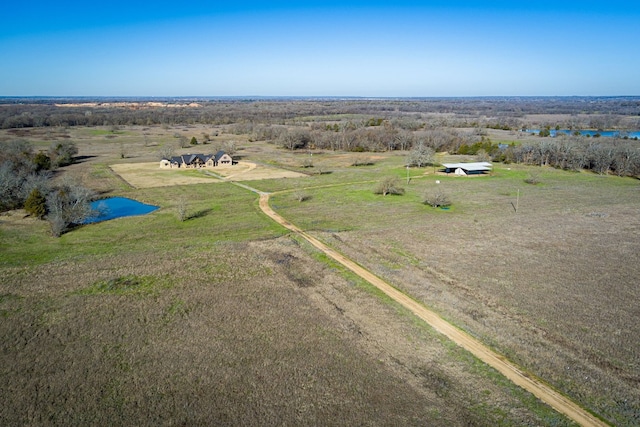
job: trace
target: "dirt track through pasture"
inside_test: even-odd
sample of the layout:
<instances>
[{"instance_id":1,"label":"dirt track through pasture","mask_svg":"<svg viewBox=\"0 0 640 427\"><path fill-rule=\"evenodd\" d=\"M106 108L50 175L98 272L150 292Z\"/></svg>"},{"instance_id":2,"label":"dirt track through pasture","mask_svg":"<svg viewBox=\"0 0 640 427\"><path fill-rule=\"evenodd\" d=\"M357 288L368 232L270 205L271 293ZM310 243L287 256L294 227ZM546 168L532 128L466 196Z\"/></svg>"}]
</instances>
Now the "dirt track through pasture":
<instances>
[{"instance_id":1,"label":"dirt track through pasture","mask_svg":"<svg viewBox=\"0 0 640 427\"><path fill-rule=\"evenodd\" d=\"M280 216L269 205L269 194L253 190L261 195L259 203L261 210L273 220L304 238L315 247L359 276L380 290L438 331L485 363L498 371L515 384L528 391L553 408L583 426L604 426L608 425L588 412L568 398L541 381L534 378L529 374L473 337L444 320L438 315L348 258L329 247Z\"/></svg>"}]
</instances>

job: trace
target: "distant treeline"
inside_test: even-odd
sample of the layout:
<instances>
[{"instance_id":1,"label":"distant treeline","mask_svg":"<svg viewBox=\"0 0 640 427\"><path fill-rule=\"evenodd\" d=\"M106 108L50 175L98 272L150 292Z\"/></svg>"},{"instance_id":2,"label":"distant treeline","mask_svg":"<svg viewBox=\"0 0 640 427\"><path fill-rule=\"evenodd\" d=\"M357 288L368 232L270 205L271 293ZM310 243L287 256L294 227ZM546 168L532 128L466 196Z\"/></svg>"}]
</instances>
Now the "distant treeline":
<instances>
[{"instance_id":1,"label":"distant treeline","mask_svg":"<svg viewBox=\"0 0 640 427\"><path fill-rule=\"evenodd\" d=\"M194 100L165 100L119 99L117 104L106 102L115 100L80 98L51 99L29 98L0 98L0 126L5 129L11 128L61 126L155 125L197 124L220 125L244 122L267 124L289 124L298 120L305 121L324 120L332 116L363 115L385 120L408 117L428 123L438 121L440 125L456 127L485 126L501 129L521 129L526 115L544 114L553 115L561 114L570 115L586 114L593 116L592 120L558 124L565 128L582 128L609 129L619 124L621 116L640 116L640 97L603 98L577 97L507 97L503 98L436 98L414 99L377 99L373 100L353 99L322 99Z\"/></svg>"},{"instance_id":2,"label":"distant treeline","mask_svg":"<svg viewBox=\"0 0 640 427\"><path fill-rule=\"evenodd\" d=\"M77 99L58 106L44 100L29 104L8 103L0 105L0 122L3 128L93 126L161 125L165 126L201 124L224 127L225 132L250 136L250 140L271 142L290 150L315 149L358 152L405 151L418 147L427 147L435 151L476 156L480 160L487 160L544 165L573 170L588 169L602 174L611 172L623 176L640 176L639 142L614 138L589 138L565 135L516 144L499 144L491 142L487 136L487 128L513 131L516 140L518 131L531 125L523 115L544 113L545 120L556 120L551 123L538 123L540 128L585 129L640 129L640 98L626 98L455 98L384 100L209 100L187 103L184 99L160 106L156 99L153 104L119 100L119 104L80 104Z\"/></svg>"},{"instance_id":3,"label":"distant treeline","mask_svg":"<svg viewBox=\"0 0 640 427\"><path fill-rule=\"evenodd\" d=\"M332 125L318 123L295 127L290 126L238 124L230 127L230 131L239 134L248 134L251 140L269 141L291 150L314 149L360 152L373 152L401 150L406 151L419 147L427 147L436 152L446 152L476 157L480 161L493 161L548 166L569 170L588 169L600 174L614 173L620 176L640 176L640 142L621 138L589 138L581 136L560 135L554 138L541 138L537 141L524 141L509 144L492 142L481 129L465 130L449 128L437 128L429 129L411 126L412 122L393 120L377 126L371 126L371 122L344 122Z\"/></svg>"}]
</instances>

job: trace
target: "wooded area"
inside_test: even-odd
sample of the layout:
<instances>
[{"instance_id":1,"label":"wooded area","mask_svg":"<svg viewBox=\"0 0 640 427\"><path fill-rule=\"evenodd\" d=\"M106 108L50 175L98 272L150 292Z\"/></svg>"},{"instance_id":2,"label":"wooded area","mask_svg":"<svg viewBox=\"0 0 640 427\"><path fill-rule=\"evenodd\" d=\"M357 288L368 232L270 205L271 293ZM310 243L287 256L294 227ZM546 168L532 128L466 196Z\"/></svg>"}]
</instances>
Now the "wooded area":
<instances>
[{"instance_id":1,"label":"wooded area","mask_svg":"<svg viewBox=\"0 0 640 427\"><path fill-rule=\"evenodd\" d=\"M51 190L49 183L50 170L72 163L77 150L72 141L65 140L59 130L76 126L108 126L115 132L122 126L173 126L206 125L226 134L242 135L250 141L267 141L288 150L325 150L351 152L407 151L407 166L421 167L432 164L435 152L473 156L476 160L548 166L566 170L590 170L595 173L628 176L640 176L640 144L637 133L640 128L640 97L608 98L444 98L422 99L188 99L139 100L135 99L28 99L4 98L0 100L0 122L13 138L8 140L0 153L0 210L15 209L37 201L34 212L42 211L44 202L40 199L49 197L48 204L54 206L53 195L70 193ZM26 129L43 128L42 139L51 141L48 151L37 150L22 138ZM616 137L603 137L579 134L582 129L617 131ZM71 224L83 221L81 216L61 221L54 234L59 235ZM179 149L190 145L184 134L179 140ZM499 140L489 132L493 130L503 132ZM551 129L569 131L552 136ZM225 149L231 153L233 142L226 142ZM202 143L207 143L210 135L202 134ZM173 150L171 146L164 145L161 150ZM199 144L194 135L190 144ZM127 153L123 145L122 158Z\"/></svg>"},{"instance_id":2,"label":"wooded area","mask_svg":"<svg viewBox=\"0 0 640 427\"><path fill-rule=\"evenodd\" d=\"M165 126L202 124L225 127L225 132L248 136L253 141L270 141L290 150L303 149L337 150L355 152L374 152L428 148L434 151L478 156L479 160L487 160L545 165L572 170L588 169L600 174L614 173L620 176L637 176L640 172L639 144L637 138L629 135L640 130L640 97L496 97L489 98L361 99L294 99L284 98L262 99L105 99L54 99L0 98L0 123L19 137L21 128L55 128L75 126L103 126L160 125ZM581 129L619 131L616 138L593 138L574 132ZM512 132L512 141L492 141L487 132L492 129ZM526 129L538 129L540 138L536 140L522 138ZM571 133L550 138L549 129L567 129Z\"/></svg>"},{"instance_id":3,"label":"wooded area","mask_svg":"<svg viewBox=\"0 0 640 427\"><path fill-rule=\"evenodd\" d=\"M0 98L0 123L2 128L57 126L71 126L179 124L199 123L212 125L238 123L289 124L319 116L365 115L388 120L401 118L405 127L411 127L426 121L431 126L465 127L482 125L490 127L517 129L528 123L527 115L570 115L562 123L552 122L568 129L577 128L610 129L629 126L637 130L640 123L640 97L499 97L469 98L344 99L332 98L258 98L254 99L160 98L147 99L125 98ZM429 115L437 113L437 120Z\"/></svg>"}]
</instances>

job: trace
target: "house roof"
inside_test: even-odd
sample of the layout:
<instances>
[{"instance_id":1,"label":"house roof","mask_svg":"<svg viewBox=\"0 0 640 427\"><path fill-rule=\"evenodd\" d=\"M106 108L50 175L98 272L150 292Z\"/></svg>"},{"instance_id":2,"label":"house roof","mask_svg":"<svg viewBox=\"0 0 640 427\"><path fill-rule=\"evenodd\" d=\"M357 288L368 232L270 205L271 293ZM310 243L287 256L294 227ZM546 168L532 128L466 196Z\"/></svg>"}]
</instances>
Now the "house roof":
<instances>
[{"instance_id":1,"label":"house roof","mask_svg":"<svg viewBox=\"0 0 640 427\"><path fill-rule=\"evenodd\" d=\"M209 155L201 154L187 154L176 156L169 158L164 158L161 160L166 160L172 163L182 164L183 163L189 165L193 164L196 159L200 159L204 164L211 159L217 162L220 158L226 154L224 151L220 150L215 154L207 154Z\"/></svg>"},{"instance_id":2,"label":"house roof","mask_svg":"<svg viewBox=\"0 0 640 427\"><path fill-rule=\"evenodd\" d=\"M213 155L195 154L184 154L186 155L174 156L169 159L165 159L170 161L173 163L179 163L192 164L196 159L200 159L202 162L206 162Z\"/></svg>"},{"instance_id":3,"label":"house roof","mask_svg":"<svg viewBox=\"0 0 640 427\"><path fill-rule=\"evenodd\" d=\"M450 169L456 169L458 168L469 171L490 171L492 167L492 164L488 162L464 162L462 163L442 163L443 167Z\"/></svg>"},{"instance_id":4,"label":"house roof","mask_svg":"<svg viewBox=\"0 0 640 427\"><path fill-rule=\"evenodd\" d=\"M223 150L219 150L214 156L213 154L214 161L219 161L222 156L226 154Z\"/></svg>"}]
</instances>

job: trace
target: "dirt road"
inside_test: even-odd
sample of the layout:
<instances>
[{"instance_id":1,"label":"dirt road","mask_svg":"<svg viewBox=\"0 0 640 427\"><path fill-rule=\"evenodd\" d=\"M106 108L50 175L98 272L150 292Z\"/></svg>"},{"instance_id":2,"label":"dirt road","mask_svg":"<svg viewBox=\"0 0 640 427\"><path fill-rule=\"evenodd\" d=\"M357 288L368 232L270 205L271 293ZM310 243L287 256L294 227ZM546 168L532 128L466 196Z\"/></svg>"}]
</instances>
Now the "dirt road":
<instances>
[{"instance_id":1,"label":"dirt road","mask_svg":"<svg viewBox=\"0 0 640 427\"><path fill-rule=\"evenodd\" d=\"M607 426L607 424L590 414L571 400L544 383L536 379L502 356L496 353L468 334L447 322L438 315L343 255L332 249L289 222L273 211L269 205L269 194L259 192L254 190L260 194L260 207L264 213L275 221L309 241L312 245L379 289L400 304L458 345L501 373L515 384L528 391L547 404L576 422L584 426Z\"/></svg>"}]
</instances>

